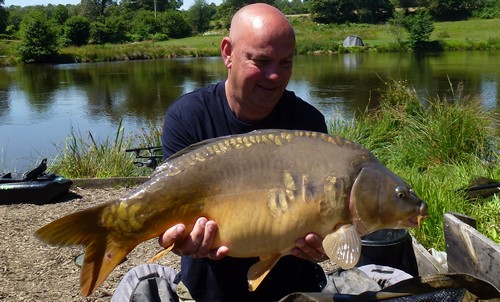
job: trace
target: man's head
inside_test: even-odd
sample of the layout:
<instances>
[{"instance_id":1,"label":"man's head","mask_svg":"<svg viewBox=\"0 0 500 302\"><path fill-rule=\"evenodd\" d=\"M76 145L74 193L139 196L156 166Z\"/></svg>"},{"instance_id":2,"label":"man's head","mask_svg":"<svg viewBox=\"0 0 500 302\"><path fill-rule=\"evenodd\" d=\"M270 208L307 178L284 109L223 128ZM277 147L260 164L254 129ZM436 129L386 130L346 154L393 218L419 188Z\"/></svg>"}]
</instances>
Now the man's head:
<instances>
[{"instance_id":1,"label":"man's head","mask_svg":"<svg viewBox=\"0 0 500 302\"><path fill-rule=\"evenodd\" d=\"M226 92L230 107L240 120L251 121L262 120L270 113L283 93L290 79L292 68L292 61L295 51L295 33L290 23L284 14L275 7L261 3L256 3L244 7L237 12L232 19L229 37L222 39L221 50L225 65L228 70L228 79L226 83Z\"/></svg>"}]
</instances>

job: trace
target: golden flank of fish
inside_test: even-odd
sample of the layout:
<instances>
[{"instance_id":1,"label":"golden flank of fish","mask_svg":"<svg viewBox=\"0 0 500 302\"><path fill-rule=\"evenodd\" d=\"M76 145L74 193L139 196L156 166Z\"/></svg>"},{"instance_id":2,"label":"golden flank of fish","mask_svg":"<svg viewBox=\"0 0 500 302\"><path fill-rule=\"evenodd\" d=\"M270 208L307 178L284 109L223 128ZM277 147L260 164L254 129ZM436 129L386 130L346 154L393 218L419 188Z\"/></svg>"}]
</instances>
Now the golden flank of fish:
<instances>
[{"instance_id":1,"label":"golden flank of fish","mask_svg":"<svg viewBox=\"0 0 500 302\"><path fill-rule=\"evenodd\" d=\"M229 248L229 255L235 257L260 257L260 261L251 267L248 273L249 290L255 290L278 260L291 252L296 240L313 231L324 238L323 247L331 260L344 268L352 268L360 258L361 236L382 228L401 228L417 226L427 215L427 206L405 182L380 163L368 150L357 144L339 137L319 133L302 131L264 130L205 141L189 147L171 157L156 170L149 181L121 199L60 218L37 230L36 235L44 242L55 245L86 245L86 253L80 276L81 294L87 297L139 243L158 236L171 226L180 223L186 224L188 234L197 218L203 216L218 222L218 232L213 247L224 245Z\"/></svg>"}]
</instances>

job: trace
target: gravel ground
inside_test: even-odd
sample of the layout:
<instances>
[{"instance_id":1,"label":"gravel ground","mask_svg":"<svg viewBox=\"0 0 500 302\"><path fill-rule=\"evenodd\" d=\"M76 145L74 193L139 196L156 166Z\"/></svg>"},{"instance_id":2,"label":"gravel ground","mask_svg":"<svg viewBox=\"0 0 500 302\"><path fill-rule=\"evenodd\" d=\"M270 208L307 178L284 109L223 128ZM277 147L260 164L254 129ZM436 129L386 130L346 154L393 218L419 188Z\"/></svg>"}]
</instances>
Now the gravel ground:
<instances>
[{"instance_id":1,"label":"gravel ground","mask_svg":"<svg viewBox=\"0 0 500 302\"><path fill-rule=\"evenodd\" d=\"M38 240L34 235L35 230L52 221L69 213L109 201L128 192L131 188L95 189L72 188L63 201L57 203L41 205L24 204L8 205L0 205L0 301L109 301L116 287L125 273L135 266L145 263L160 250L156 239L142 243L127 256L127 260L118 266L95 292L87 298L83 298L79 292L79 267L75 265L74 258L84 251L83 247L55 247L47 245ZM171 253L159 260L159 264L179 269L179 257ZM327 260L322 265L325 270L331 270L331 266Z\"/></svg>"},{"instance_id":2,"label":"gravel ground","mask_svg":"<svg viewBox=\"0 0 500 302\"><path fill-rule=\"evenodd\" d=\"M15 205L0 205L0 301L109 301L114 290L125 273L134 266L145 263L160 250L157 240L152 240L142 243L127 256L127 260L116 268L102 285L88 298L81 297L79 290L79 267L75 265L74 258L84 251L83 247L55 247L44 244L33 235L36 229L66 214L111 200L125 193L130 189L76 189L71 190L65 201L46 205L19 204ZM160 259L159 263L179 269L179 258L174 253Z\"/></svg>"}]
</instances>

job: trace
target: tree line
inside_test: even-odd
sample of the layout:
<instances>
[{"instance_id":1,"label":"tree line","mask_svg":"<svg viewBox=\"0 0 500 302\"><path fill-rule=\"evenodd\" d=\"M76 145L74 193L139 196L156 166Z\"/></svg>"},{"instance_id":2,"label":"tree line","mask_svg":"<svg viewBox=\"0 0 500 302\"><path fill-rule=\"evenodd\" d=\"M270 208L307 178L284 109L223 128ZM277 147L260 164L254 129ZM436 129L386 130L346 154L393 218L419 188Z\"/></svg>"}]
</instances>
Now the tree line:
<instances>
[{"instance_id":1,"label":"tree line","mask_svg":"<svg viewBox=\"0 0 500 302\"><path fill-rule=\"evenodd\" d=\"M131 42L147 40L166 40L172 38L181 38L228 28L231 16L241 7L255 1L225 0L218 6L205 0L195 0L192 6L185 10L181 10L183 0L82 0L78 5L16 6L4 7L4 0L0 0L0 39L15 39L23 41L20 51L22 61L40 61L61 46ZM414 36L416 42L413 46L418 47L418 41L424 39L432 32L432 21L437 20L463 20L471 17L488 18L500 18L500 1L496 0L303 0L267 0L262 1L278 7L286 14L309 14L314 21L320 23L401 23L409 30L418 31Z\"/></svg>"}]
</instances>

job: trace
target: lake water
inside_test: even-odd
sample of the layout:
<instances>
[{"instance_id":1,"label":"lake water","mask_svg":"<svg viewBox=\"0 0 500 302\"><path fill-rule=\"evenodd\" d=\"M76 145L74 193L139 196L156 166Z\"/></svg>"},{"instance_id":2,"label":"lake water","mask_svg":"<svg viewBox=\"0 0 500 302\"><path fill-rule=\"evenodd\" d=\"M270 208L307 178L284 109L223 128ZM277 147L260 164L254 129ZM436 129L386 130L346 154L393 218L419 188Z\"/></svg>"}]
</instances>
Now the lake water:
<instances>
[{"instance_id":1,"label":"lake water","mask_svg":"<svg viewBox=\"0 0 500 302\"><path fill-rule=\"evenodd\" d=\"M112 139L121 119L127 136L148 128L151 123L160 124L169 105L181 94L223 79L227 73L219 57L115 62L103 63L30 66L0 68L0 172L5 171L19 172L33 166L45 157L52 159L70 135L72 129L86 139L90 131L97 140ZM463 94L480 95L482 103L486 108L496 108L500 97L500 52L455 52L440 54L417 55L408 53L402 54L347 54L312 56L296 56L294 63L294 72L288 88L323 112L328 119L335 118L350 119L355 112L377 104L378 96L385 86L384 82L403 79L415 88L421 97L453 98L459 84L463 85Z\"/></svg>"}]
</instances>

